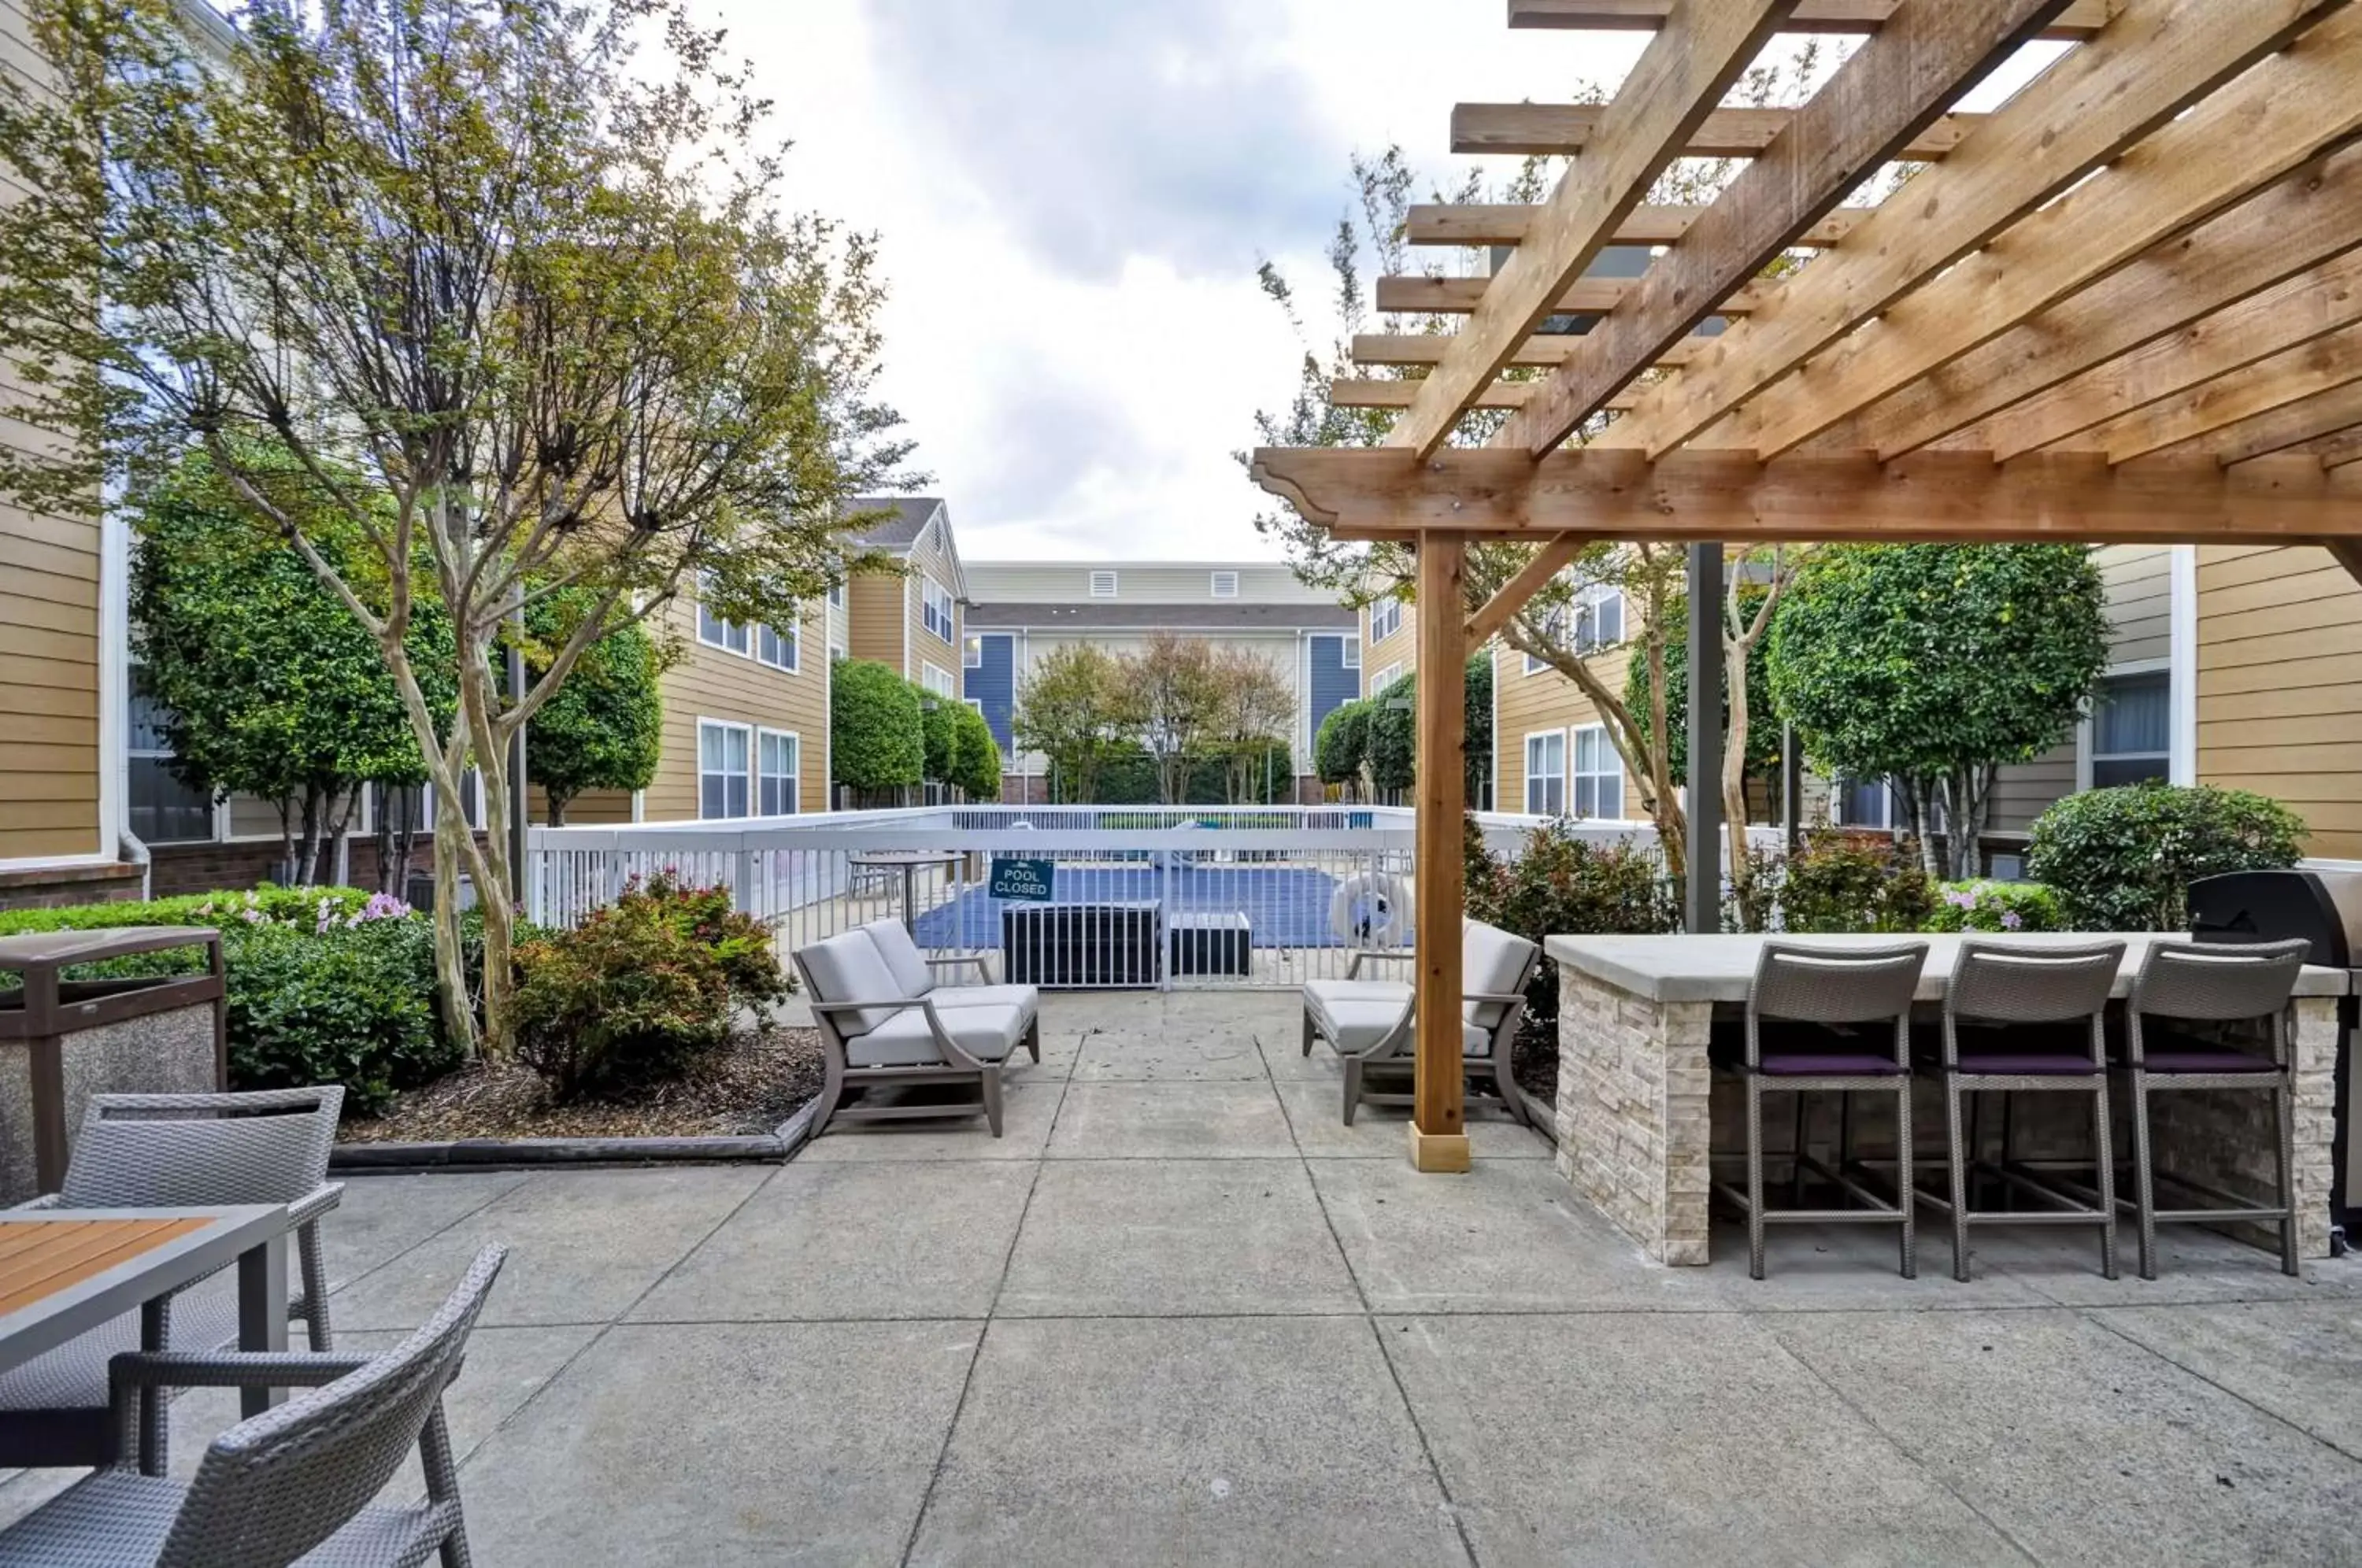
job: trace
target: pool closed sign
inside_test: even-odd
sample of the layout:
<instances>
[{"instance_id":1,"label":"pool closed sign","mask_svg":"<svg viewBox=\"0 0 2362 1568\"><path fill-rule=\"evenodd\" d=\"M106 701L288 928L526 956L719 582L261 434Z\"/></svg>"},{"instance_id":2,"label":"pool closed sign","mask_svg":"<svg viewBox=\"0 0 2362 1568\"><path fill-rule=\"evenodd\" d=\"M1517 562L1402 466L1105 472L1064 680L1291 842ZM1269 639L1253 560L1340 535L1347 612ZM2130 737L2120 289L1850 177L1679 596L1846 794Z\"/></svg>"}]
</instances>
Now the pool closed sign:
<instances>
[{"instance_id":1,"label":"pool closed sign","mask_svg":"<svg viewBox=\"0 0 2362 1568\"><path fill-rule=\"evenodd\" d=\"M1026 901L1050 901L1053 898L1054 862L1045 858L1013 858L995 857L991 861L989 892L994 899Z\"/></svg>"}]
</instances>

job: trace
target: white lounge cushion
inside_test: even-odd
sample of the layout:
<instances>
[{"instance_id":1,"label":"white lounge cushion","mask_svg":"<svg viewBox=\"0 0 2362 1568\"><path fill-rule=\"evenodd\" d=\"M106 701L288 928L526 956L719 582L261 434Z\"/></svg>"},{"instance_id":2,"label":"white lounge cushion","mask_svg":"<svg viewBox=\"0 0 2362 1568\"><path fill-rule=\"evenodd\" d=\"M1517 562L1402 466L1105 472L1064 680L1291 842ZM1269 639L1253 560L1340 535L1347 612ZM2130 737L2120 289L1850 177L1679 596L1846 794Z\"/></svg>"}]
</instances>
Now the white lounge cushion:
<instances>
[{"instance_id":1,"label":"white lounge cushion","mask_svg":"<svg viewBox=\"0 0 2362 1568\"><path fill-rule=\"evenodd\" d=\"M865 931L856 929L801 948L799 954L821 1001L862 1001L904 995L873 938ZM879 1008L828 1015L840 1035L848 1039L869 1032L895 1015L895 1010Z\"/></svg>"},{"instance_id":2,"label":"white lounge cushion","mask_svg":"<svg viewBox=\"0 0 2362 1568\"><path fill-rule=\"evenodd\" d=\"M1038 1011L1039 995L1038 988L1029 985L978 985L975 986L938 986L928 996L939 1010L969 1008L984 1006L1018 1008L1030 1021Z\"/></svg>"},{"instance_id":3,"label":"white lounge cushion","mask_svg":"<svg viewBox=\"0 0 2362 1568\"><path fill-rule=\"evenodd\" d=\"M1360 1055L1369 1051L1403 1023L1412 1006L1413 988L1408 983L1383 980L1344 980L1319 979L1304 986L1305 1004L1319 1033L1342 1054Z\"/></svg>"},{"instance_id":4,"label":"white lounge cushion","mask_svg":"<svg viewBox=\"0 0 2362 1568\"><path fill-rule=\"evenodd\" d=\"M1493 1035L1491 1030L1482 1025L1463 1021L1463 1055L1469 1058L1484 1059L1491 1057L1493 1047Z\"/></svg>"},{"instance_id":5,"label":"white lounge cushion","mask_svg":"<svg viewBox=\"0 0 2362 1568\"><path fill-rule=\"evenodd\" d=\"M888 918L869 922L856 929L870 935L896 982L896 994L906 998L928 995L935 986L933 973L911 935L899 919Z\"/></svg>"},{"instance_id":6,"label":"white lounge cushion","mask_svg":"<svg viewBox=\"0 0 2362 1568\"><path fill-rule=\"evenodd\" d=\"M846 1043L846 1059L852 1066L931 1066L944 1062L922 1010L914 1005ZM977 1006L937 1010L943 1030L963 1050L981 1062L1004 1061L1024 1034L1032 1017L1015 1006Z\"/></svg>"},{"instance_id":7,"label":"white lounge cushion","mask_svg":"<svg viewBox=\"0 0 2362 1568\"><path fill-rule=\"evenodd\" d=\"M1463 924L1462 986L1463 992L1506 994L1516 989L1537 944L1513 933L1472 919ZM1487 1032L1499 1024L1507 1008L1506 1003L1464 1001L1463 1020Z\"/></svg>"}]
</instances>

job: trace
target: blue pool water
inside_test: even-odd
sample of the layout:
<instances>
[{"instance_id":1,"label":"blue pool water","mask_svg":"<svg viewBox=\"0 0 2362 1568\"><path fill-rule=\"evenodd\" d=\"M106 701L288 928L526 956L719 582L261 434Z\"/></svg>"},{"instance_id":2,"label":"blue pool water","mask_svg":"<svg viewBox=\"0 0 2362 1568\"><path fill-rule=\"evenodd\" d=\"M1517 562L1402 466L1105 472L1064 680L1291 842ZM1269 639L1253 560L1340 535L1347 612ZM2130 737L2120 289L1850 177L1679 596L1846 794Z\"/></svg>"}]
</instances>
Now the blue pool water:
<instances>
[{"instance_id":1,"label":"blue pool water","mask_svg":"<svg viewBox=\"0 0 2362 1568\"><path fill-rule=\"evenodd\" d=\"M1214 866L1061 866L1054 872L1054 903L1163 903L1166 916L1194 912L1246 914L1254 947L1325 947L1344 945L1330 928L1330 906L1337 881L1326 873L1306 867ZM915 923L915 938L923 948L970 950L999 947L1001 901L978 886L951 901L922 913Z\"/></svg>"}]
</instances>

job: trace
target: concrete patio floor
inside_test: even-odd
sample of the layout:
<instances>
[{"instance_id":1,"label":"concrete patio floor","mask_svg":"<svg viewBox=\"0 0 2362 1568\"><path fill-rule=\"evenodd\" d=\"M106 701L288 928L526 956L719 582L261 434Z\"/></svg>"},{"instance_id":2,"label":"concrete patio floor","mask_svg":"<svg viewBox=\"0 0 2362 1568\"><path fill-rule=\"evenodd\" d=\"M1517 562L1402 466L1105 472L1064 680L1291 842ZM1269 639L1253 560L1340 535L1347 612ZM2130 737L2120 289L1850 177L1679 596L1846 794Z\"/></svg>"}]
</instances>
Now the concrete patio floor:
<instances>
[{"instance_id":1,"label":"concrete patio floor","mask_svg":"<svg viewBox=\"0 0 2362 1568\"><path fill-rule=\"evenodd\" d=\"M1292 997L1207 993L1050 998L1042 1064L1015 1073L1006 1131L848 1132L824 1137L789 1165L358 1179L327 1229L343 1343L384 1346L422 1318L487 1240L513 1248L451 1403L476 1560L490 1568L661 1562L896 1564L2355 1562L2362 1496L2362 1267L2339 1261L2286 1280L2264 1254L2197 1232L2173 1233L2160 1281L2100 1279L2092 1246L2050 1231L1982 1236L1972 1284L1952 1282L1944 1237L1925 1228L1920 1280L1895 1277L1891 1242L1859 1231L1775 1231L1769 1281L1746 1278L1743 1237L1723 1236L1710 1269L1657 1267L1571 1197L1540 1138L1501 1121L1472 1125L1477 1168L1463 1177L1410 1173L1399 1111L1341 1126L1334 1061L1299 1056ZM175 1407L177 1466L232 1414L207 1395ZM0 1485L0 1518L25 1508L63 1479L42 1472Z\"/></svg>"}]
</instances>

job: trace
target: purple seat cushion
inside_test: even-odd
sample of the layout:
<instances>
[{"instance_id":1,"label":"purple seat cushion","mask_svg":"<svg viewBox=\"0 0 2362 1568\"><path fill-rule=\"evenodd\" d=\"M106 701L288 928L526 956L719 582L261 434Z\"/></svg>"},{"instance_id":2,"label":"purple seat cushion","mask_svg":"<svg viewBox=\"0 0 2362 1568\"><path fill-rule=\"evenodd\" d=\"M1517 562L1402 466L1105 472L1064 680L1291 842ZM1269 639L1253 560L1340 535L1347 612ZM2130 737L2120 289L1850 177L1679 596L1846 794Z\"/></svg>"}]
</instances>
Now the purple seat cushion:
<instances>
[{"instance_id":1,"label":"purple seat cushion","mask_svg":"<svg viewBox=\"0 0 2362 1568\"><path fill-rule=\"evenodd\" d=\"M2224 1047L2206 1048L2176 1046L2145 1052L2144 1066L2147 1071L2157 1073L2271 1073L2279 1071L2277 1065L2268 1057Z\"/></svg>"},{"instance_id":2,"label":"purple seat cushion","mask_svg":"<svg viewBox=\"0 0 2362 1568\"><path fill-rule=\"evenodd\" d=\"M1963 1074L2029 1076L2090 1076L2103 1069L2094 1066L2087 1055L2070 1055L2054 1051L1961 1051L1955 1071Z\"/></svg>"},{"instance_id":3,"label":"purple seat cushion","mask_svg":"<svg viewBox=\"0 0 2362 1568\"><path fill-rule=\"evenodd\" d=\"M1862 1052L1805 1052L1764 1053L1757 1068L1762 1075L1781 1077L1838 1076L1898 1076L1906 1071L1889 1055Z\"/></svg>"}]
</instances>

